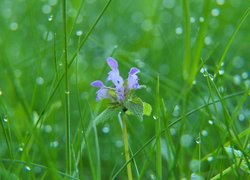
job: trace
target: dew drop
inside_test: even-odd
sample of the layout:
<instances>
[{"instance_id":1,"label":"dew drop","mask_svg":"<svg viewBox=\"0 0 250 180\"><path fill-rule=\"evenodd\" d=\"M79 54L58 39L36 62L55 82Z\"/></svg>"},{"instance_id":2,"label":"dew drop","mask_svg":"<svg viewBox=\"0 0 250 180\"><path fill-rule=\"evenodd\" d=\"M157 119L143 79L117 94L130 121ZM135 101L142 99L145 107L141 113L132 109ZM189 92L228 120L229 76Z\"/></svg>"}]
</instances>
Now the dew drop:
<instances>
[{"instance_id":1,"label":"dew drop","mask_svg":"<svg viewBox=\"0 0 250 180\"><path fill-rule=\"evenodd\" d=\"M42 11L44 14L48 14L51 13L52 9L50 5L46 4L42 6Z\"/></svg>"},{"instance_id":2,"label":"dew drop","mask_svg":"<svg viewBox=\"0 0 250 180\"><path fill-rule=\"evenodd\" d=\"M53 15L51 15L48 17L48 21L50 21L50 23L53 19Z\"/></svg>"},{"instance_id":3,"label":"dew drop","mask_svg":"<svg viewBox=\"0 0 250 180\"><path fill-rule=\"evenodd\" d=\"M180 112L180 108L179 105L176 105L174 108L172 115L175 117L179 116Z\"/></svg>"},{"instance_id":4,"label":"dew drop","mask_svg":"<svg viewBox=\"0 0 250 180\"><path fill-rule=\"evenodd\" d=\"M76 32L76 36L82 36L83 32L81 30L77 30Z\"/></svg>"},{"instance_id":5,"label":"dew drop","mask_svg":"<svg viewBox=\"0 0 250 180\"><path fill-rule=\"evenodd\" d=\"M175 30L176 34L179 35L183 33L183 31L182 27L177 27Z\"/></svg>"},{"instance_id":6,"label":"dew drop","mask_svg":"<svg viewBox=\"0 0 250 180\"><path fill-rule=\"evenodd\" d=\"M190 17L190 21L191 23L195 23L195 21L196 21L194 17Z\"/></svg>"},{"instance_id":7,"label":"dew drop","mask_svg":"<svg viewBox=\"0 0 250 180\"><path fill-rule=\"evenodd\" d=\"M174 128L170 128L170 133L172 136L176 135L176 129Z\"/></svg>"},{"instance_id":8,"label":"dew drop","mask_svg":"<svg viewBox=\"0 0 250 180\"><path fill-rule=\"evenodd\" d=\"M200 22L204 22L205 18L204 20L204 17L200 17L199 20Z\"/></svg>"},{"instance_id":9,"label":"dew drop","mask_svg":"<svg viewBox=\"0 0 250 180\"><path fill-rule=\"evenodd\" d=\"M31 168L30 167L26 165L25 168L26 171L31 171Z\"/></svg>"},{"instance_id":10,"label":"dew drop","mask_svg":"<svg viewBox=\"0 0 250 180\"><path fill-rule=\"evenodd\" d=\"M57 0L50 0L48 1L49 5L53 6L57 4Z\"/></svg>"},{"instance_id":11,"label":"dew drop","mask_svg":"<svg viewBox=\"0 0 250 180\"><path fill-rule=\"evenodd\" d=\"M50 125L46 125L44 126L44 130L47 134L48 133L52 132L52 127Z\"/></svg>"},{"instance_id":12,"label":"dew drop","mask_svg":"<svg viewBox=\"0 0 250 180\"><path fill-rule=\"evenodd\" d=\"M234 84L236 85L240 85L241 81L241 76L239 75L235 75L233 78Z\"/></svg>"},{"instance_id":13,"label":"dew drop","mask_svg":"<svg viewBox=\"0 0 250 180\"><path fill-rule=\"evenodd\" d=\"M211 74L209 74L209 77L211 81L214 81L214 76Z\"/></svg>"},{"instance_id":14,"label":"dew drop","mask_svg":"<svg viewBox=\"0 0 250 180\"><path fill-rule=\"evenodd\" d=\"M201 133L203 137L204 135L204 137L208 135L208 132L206 130L202 130Z\"/></svg>"},{"instance_id":15,"label":"dew drop","mask_svg":"<svg viewBox=\"0 0 250 180\"><path fill-rule=\"evenodd\" d=\"M211 156L210 156L206 159L210 162L212 162L214 158Z\"/></svg>"},{"instance_id":16,"label":"dew drop","mask_svg":"<svg viewBox=\"0 0 250 180\"><path fill-rule=\"evenodd\" d=\"M121 140L117 140L115 141L115 145L117 148L121 148L123 146L123 142Z\"/></svg>"},{"instance_id":17,"label":"dew drop","mask_svg":"<svg viewBox=\"0 0 250 180\"><path fill-rule=\"evenodd\" d=\"M153 119L156 120L157 120L157 118L154 114L153 116Z\"/></svg>"},{"instance_id":18,"label":"dew drop","mask_svg":"<svg viewBox=\"0 0 250 180\"><path fill-rule=\"evenodd\" d=\"M220 69L218 73L220 74L218 75L223 75L224 74L224 70L222 69Z\"/></svg>"},{"instance_id":19,"label":"dew drop","mask_svg":"<svg viewBox=\"0 0 250 180\"><path fill-rule=\"evenodd\" d=\"M199 144L201 144L201 138L199 137L196 138L196 143Z\"/></svg>"},{"instance_id":20,"label":"dew drop","mask_svg":"<svg viewBox=\"0 0 250 180\"><path fill-rule=\"evenodd\" d=\"M242 76L243 79L247 79L248 77L248 73L247 72L243 72L241 76Z\"/></svg>"},{"instance_id":21,"label":"dew drop","mask_svg":"<svg viewBox=\"0 0 250 180\"><path fill-rule=\"evenodd\" d=\"M15 31L18 29L18 23L16 22L12 22L9 27L10 27L10 30Z\"/></svg>"},{"instance_id":22,"label":"dew drop","mask_svg":"<svg viewBox=\"0 0 250 180\"><path fill-rule=\"evenodd\" d=\"M218 8L214 8L214 10L213 8L211 12L212 16L216 16L215 17L219 15L220 13L219 9Z\"/></svg>"},{"instance_id":23,"label":"dew drop","mask_svg":"<svg viewBox=\"0 0 250 180\"><path fill-rule=\"evenodd\" d=\"M206 70L203 66L200 70L200 74L201 72L203 74Z\"/></svg>"},{"instance_id":24,"label":"dew drop","mask_svg":"<svg viewBox=\"0 0 250 180\"><path fill-rule=\"evenodd\" d=\"M210 125L214 125L214 121L212 120L208 120L208 122Z\"/></svg>"},{"instance_id":25,"label":"dew drop","mask_svg":"<svg viewBox=\"0 0 250 180\"><path fill-rule=\"evenodd\" d=\"M181 146L186 147L187 147L191 146L193 141L193 137L192 136L188 134L185 134L181 136L180 142Z\"/></svg>"},{"instance_id":26,"label":"dew drop","mask_svg":"<svg viewBox=\"0 0 250 180\"><path fill-rule=\"evenodd\" d=\"M240 119L238 120L242 122L246 119L245 118L244 114L239 114L238 119Z\"/></svg>"},{"instance_id":27,"label":"dew drop","mask_svg":"<svg viewBox=\"0 0 250 180\"><path fill-rule=\"evenodd\" d=\"M3 118L3 122L6 123L8 123L8 119L5 115Z\"/></svg>"},{"instance_id":28,"label":"dew drop","mask_svg":"<svg viewBox=\"0 0 250 180\"><path fill-rule=\"evenodd\" d=\"M0 91L0 96L3 94L1 90Z\"/></svg>"},{"instance_id":29,"label":"dew drop","mask_svg":"<svg viewBox=\"0 0 250 180\"><path fill-rule=\"evenodd\" d=\"M20 152L22 152L23 151L23 147L19 147L18 150Z\"/></svg>"},{"instance_id":30,"label":"dew drop","mask_svg":"<svg viewBox=\"0 0 250 180\"><path fill-rule=\"evenodd\" d=\"M212 43L212 38L210 36L206 36L204 39L204 43L207 45L213 44Z\"/></svg>"},{"instance_id":31,"label":"dew drop","mask_svg":"<svg viewBox=\"0 0 250 180\"><path fill-rule=\"evenodd\" d=\"M41 77L37 77L36 79L36 83L39 85L43 85L44 83L44 79Z\"/></svg>"},{"instance_id":32,"label":"dew drop","mask_svg":"<svg viewBox=\"0 0 250 180\"><path fill-rule=\"evenodd\" d=\"M55 148L57 148L59 146L59 142L57 141L54 141L50 142L50 147Z\"/></svg>"},{"instance_id":33,"label":"dew drop","mask_svg":"<svg viewBox=\"0 0 250 180\"><path fill-rule=\"evenodd\" d=\"M102 131L104 134L108 134L110 131L110 127L107 123L102 129Z\"/></svg>"},{"instance_id":34,"label":"dew drop","mask_svg":"<svg viewBox=\"0 0 250 180\"><path fill-rule=\"evenodd\" d=\"M218 0L215 2L219 5L223 5L225 1L226 0Z\"/></svg>"}]
</instances>

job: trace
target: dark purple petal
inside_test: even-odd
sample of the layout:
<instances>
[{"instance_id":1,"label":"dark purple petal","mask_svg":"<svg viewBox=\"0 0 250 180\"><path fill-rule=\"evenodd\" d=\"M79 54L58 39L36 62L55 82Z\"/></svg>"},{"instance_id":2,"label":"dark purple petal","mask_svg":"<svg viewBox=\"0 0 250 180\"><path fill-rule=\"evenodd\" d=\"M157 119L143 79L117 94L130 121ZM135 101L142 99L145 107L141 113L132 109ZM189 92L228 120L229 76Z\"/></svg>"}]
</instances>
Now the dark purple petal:
<instances>
[{"instance_id":1,"label":"dark purple petal","mask_svg":"<svg viewBox=\"0 0 250 180\"><path fill-rule=\"evenodd\" d=\"M118 68L118 64L116 60L111 57L109 57L108 59L107 57L107 62L111 69L113 70L117 70Z\"/></svg>"},{"instance_id":2,"label":"dark purple petal","mask_svg":"<svg viewBox=\"0 0 250 180\"><path fill-rule=\"evenodd\" d=\"M92 81L91 86L96 87L100 87L98 88L104 87L104 85L102 81L98 80L97 80L93 82Z\"/></svg>"},{"instance_id":3,"label":"dark purple petal","mask_svg":"<svg viewBox=\"0 0 250 180\"><path fill-rule=\"evenodd\" d=\"M139 73L140 71L140 70L134 67L133 66L130 70L129 75L133 75Z\"/></svg>"}]
</instances>

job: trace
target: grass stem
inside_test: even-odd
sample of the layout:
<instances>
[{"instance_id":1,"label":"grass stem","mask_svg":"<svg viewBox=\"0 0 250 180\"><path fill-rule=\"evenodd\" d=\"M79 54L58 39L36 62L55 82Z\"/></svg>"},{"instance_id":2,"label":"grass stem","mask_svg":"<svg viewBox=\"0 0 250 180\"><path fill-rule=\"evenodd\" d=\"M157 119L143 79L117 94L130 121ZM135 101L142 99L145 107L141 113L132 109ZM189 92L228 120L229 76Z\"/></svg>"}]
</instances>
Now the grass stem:
<instances>
[{"instance_id":1,"label":"grass stem","mask_svg":"<svg viewBox=\"0 0 250 180\"><path fill-rule=\"evenodd\" d=\"M71 174L71 154L70 143L71 145L70 138L70 109L69 86L68 70L68 66L67 41L67 28L66 9L66 0L63 0L62 5L63 21L64 39L64 58L65 76L65 118L66 136L66 172L67 174Z\"/></svg>"},{"instance_id":2,"label":"grass stem","mask_svg":"<svg viewBox=\"0 0 250 180\"><path fill-rule=\"evenodd\" d=\"M123 132L124 148L125 158L127 165L127 170L128 180L132 180L132 176L131 163L129 162L130 160L129 150L128 137L126 123L126 116L124 113L122 116L122 122Z\"/></svg>"}]
</instances>

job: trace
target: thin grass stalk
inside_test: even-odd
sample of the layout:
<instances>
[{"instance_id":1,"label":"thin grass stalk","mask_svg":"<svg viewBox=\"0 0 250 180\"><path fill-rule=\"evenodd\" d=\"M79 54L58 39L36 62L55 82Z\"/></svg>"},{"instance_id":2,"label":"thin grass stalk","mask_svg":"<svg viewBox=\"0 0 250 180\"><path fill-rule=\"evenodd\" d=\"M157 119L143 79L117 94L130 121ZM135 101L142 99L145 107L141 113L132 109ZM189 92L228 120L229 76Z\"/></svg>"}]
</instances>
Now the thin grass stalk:
<instances>
[{"instance_id":1,"label":"thin grass stalk","mask_svg":"<svg viewBox=\"0 0 250 180\"><path fill-rule=\"evenodd\" d=\"M156 101L156 126L155 130L156 134L156 167L157 177L158 179L162 179L162 164L161 141L161 129L160 112L160 100L159 93L160 85L159 76L157 77L157 81L156 94L157 92Z\"/></svg>"},{"instance_id":2,"label":"thin grass stalk","mask_svg":"<svg viewBox=\"0 0 250 180\"><path fill-rule=\"evenodd\" d=\"M65 118L66 136L66 172L67 174L71 174L71 152L70 143L71 145L70 138L70 105L69 88L69 84L68 65L68 56L67 51L68 53L67 44L67 27L66 8L66 0L63 0L62 5L63 20L64 42L64 58L65 76Z\"/></svg>"},{"instance_id":3,"label":"thin grass stalk","mask_svg":"<svg viewBox=\"0 0 250 180\"><path fill-rule=\"evenodd\" d=\"M128 137L127 129L126 124L126 116L124 112L122 115L122 126L123 134L124 148L125 158L127 165L126 164L127 170L127 172L128 180L132 180L133 179L132 176L132 172L130 160L129 150Z\"/></svg>"}]
</instances>

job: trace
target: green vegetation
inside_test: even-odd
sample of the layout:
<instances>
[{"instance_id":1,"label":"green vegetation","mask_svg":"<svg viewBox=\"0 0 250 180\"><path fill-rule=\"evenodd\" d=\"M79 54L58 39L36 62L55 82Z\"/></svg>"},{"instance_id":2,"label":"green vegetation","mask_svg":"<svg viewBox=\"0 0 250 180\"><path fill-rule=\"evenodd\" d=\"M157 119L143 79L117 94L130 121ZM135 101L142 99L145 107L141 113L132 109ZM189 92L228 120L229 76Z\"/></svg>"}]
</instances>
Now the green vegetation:
<instances>
[{"instance_id":1,"label":"green vegetation","mask_svg":"<svg viewBox=\"0 0 250 180\"><path fill-rule=\"evenodd\" d=\"M0 138L0 179L128 179L128 173L135 179L248 179L250 172L250 50L250 7L247 0L205 0L201 1L189 0L136 1L106 0L101 1L93 0L0 0L0 19L1 23L0 34L0 113L1 117ZM97 79L104 81L109 70L105 60L111 56L118 60L121 77L126 77L131 66L140 69L139 84L147 86L134 93L149 105L137 99L126 103L131 114L124 115L119 108L107 108L110 104L109 100L96 101L96 89L89 84ZM139 120L143 113L148 115ZM127 132L121 130L125 125Z\"/></svg>"}]
</instances>

